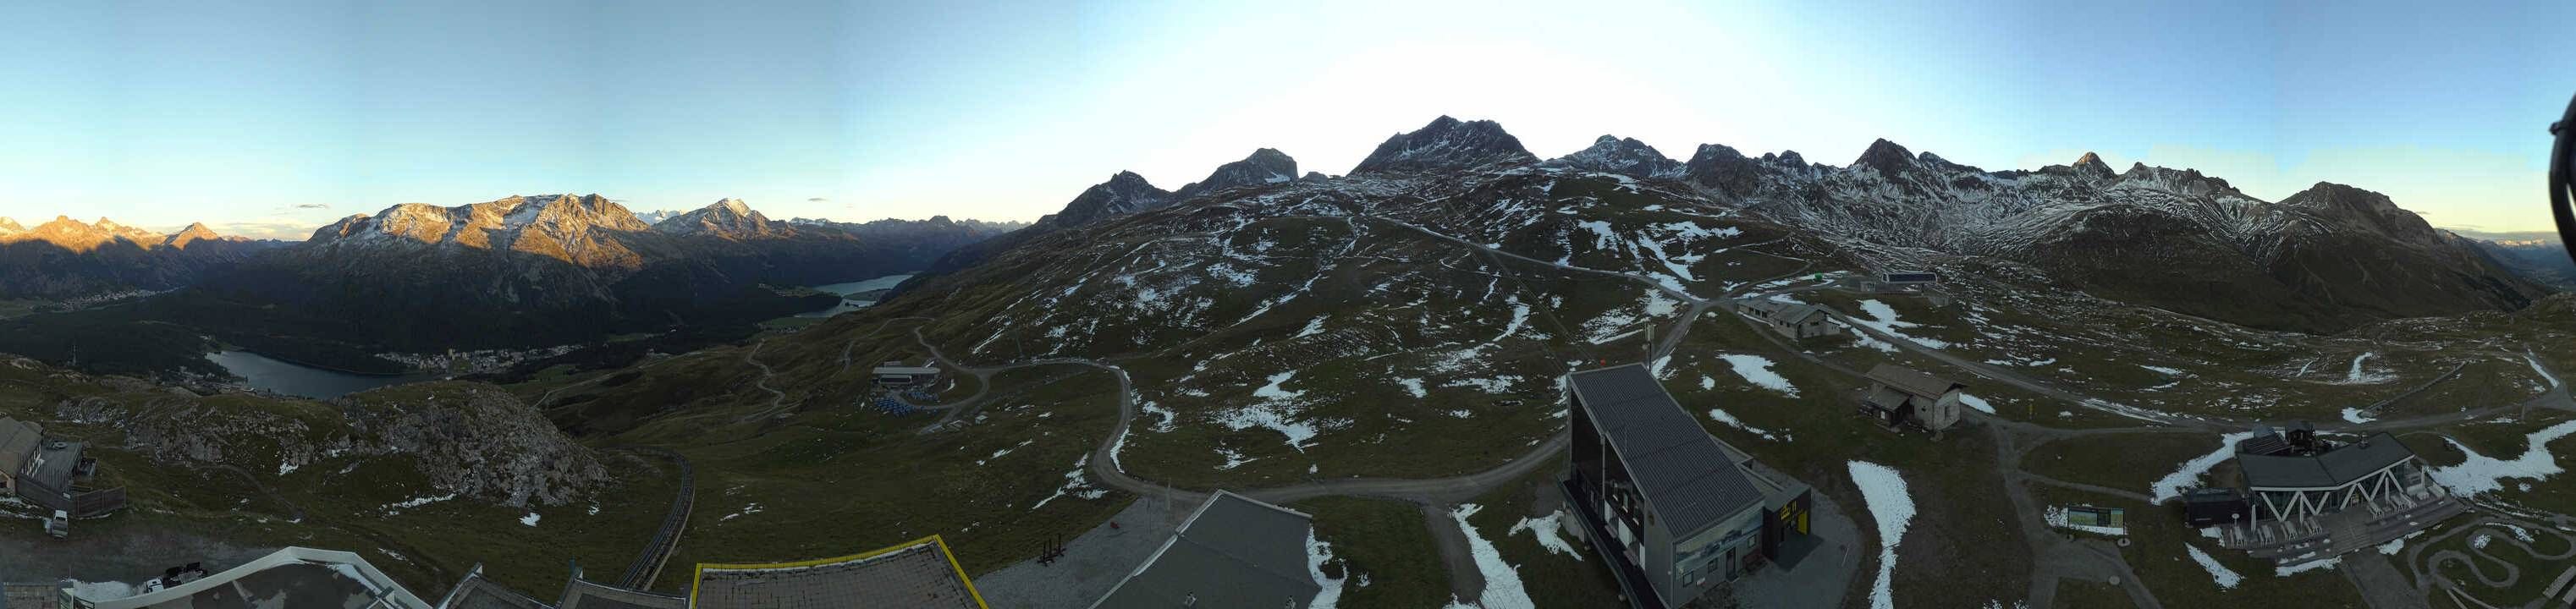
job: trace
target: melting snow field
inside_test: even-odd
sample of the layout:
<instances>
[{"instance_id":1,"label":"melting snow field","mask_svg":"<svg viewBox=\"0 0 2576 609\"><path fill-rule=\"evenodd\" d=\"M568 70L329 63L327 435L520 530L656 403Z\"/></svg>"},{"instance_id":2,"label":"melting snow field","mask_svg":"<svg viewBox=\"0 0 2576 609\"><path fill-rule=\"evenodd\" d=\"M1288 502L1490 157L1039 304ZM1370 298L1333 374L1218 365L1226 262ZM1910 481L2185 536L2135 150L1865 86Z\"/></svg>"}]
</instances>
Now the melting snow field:
<instances>
[{"instance_id":1,"label":"melting snow field","mask_svg":"<svg viewBox=\"0 0 2576 609\"><path fill-rule=\"evenodd\" d=\"M2197 485L2200 477L2217 464L2231 458L2236 444L2253 436L2253 431L2224 434L2221 438L2221 446L2210 453L2183 463L2178 469L2155 482L2151 490L2157 504L2180 497L2182 489Z\"/></svg>"},{"instance_id":2,"label":"melting snow field","mask_svg":"<svg viewBox=\"0 0 2576 609\"><path fill-rule=\"evenodd\" d=\"M2341 410L2342 418L2347 421L2353 423L2358 424L2369 423L2377 418L2370 415L2357 408L2346 407Z\"/></svg>"},{"instance_id":3,"label":"melting snow field","mask_svg":"<svg viewBox=\"0 0 2576 609\"><path fill-rule=\"evenodd\" d=\"M2212 557L2195 546L2186 544L2186 548L2191 557L2210 573L2216 583L2222 590L2235 588L2242 580L2242 576L2221 564Z\"/></svg>"},{"instance_id":4,"label":"melting snow field","mask_svg":"<svg viewBox=\"0 0 2576 609\"><path fill-rule=\"evenodd\" d=\"M1921 326L1918 324L1902 321L1892 307L1874 299L1859 302L1862 309L1871 319L1855 319L1860 323L1883 333L1905 339L1929 348L1944 349L1950 346L1944 341L1907 335L1901 329Z\"/></svg>"},{"instance_id":5,"label":"melting snow field","mask_svg":"<svg viewBox=\"0 0 2576 609\"><path fill-rule=\"evenodd\" d=\"M2576 420L2570 420L2529 434L2527 448L2523 454L2511 460L2502 460L2481 454L2458 442L2445 437L2445 441L2466 455L2466 459L2459 465L2432 468L2430 474L2434 481L2450 489L2454 495L2465 496L2503 489L2502 481L2511 478L2542 480L2564 471L2549 450L2548 444L2576 433Z\"/></svg>"},{"instance_id":6,"label":"melting snow field","mask_svg":"<svg viewBox=\"0 0 2576 609\"><path fill-rule=\"evenodd\" d=\"M1489 541L1483 538L1468 520L1482 508L1475 504L1460 504L1450 512L1451 517L1464 533L1469 543L1479 571L1485 581L1485 588L1473 606L1485 609L1522 609L1535 607L1515 569L1502 558L1498 549ZM1453 602L1451 607L1462 607L1470 605Z\"/></svg>"},{"instance_id":7,"label":"melting snow field","mask_svg":"<svg viewBox=\"0 0 2576 609\"><path fill-rule=\"evenodd\" d=\"M1726 354L1719 356L1728 363L1736 374L1752 384L1793 397L1799 396L1799 392L1789 381L1771 369L1774 364L1772 360L1758 355L1742 354Z\"/></svg>"},{"instance_id":8,"label":"melting snow field","mask_svg":"<svg viewBox=\"0 0 2576 609\"><path fill-rule=\"evenodd\" d=\"M1916 509L1908 494L1905 482L1895 470L1873 463L1862 461L1850 461L1848 467L1853 481L1862 491L1867 509L1876 523L1882 547L1878 570L1871 592L1871 606L1875 609L1893 609L1892 575L1897 557L1897 549Z\"/></svg>"},{"instance_id":9,"label":"melting snow field","mask_svg":"<svg viewBox=\"0 0 2576 609\"><path fill-rule=\"evenodd\" d=\"M1525 531L1530 533L1541 546L1553 554L1561 554L1581 557L1575 548L1557 535L1562 523L1564 512L1558 511L1543 517L1522 519L1507 532L1505 536L1516 535Z\"/></svg>"}]
</instances>

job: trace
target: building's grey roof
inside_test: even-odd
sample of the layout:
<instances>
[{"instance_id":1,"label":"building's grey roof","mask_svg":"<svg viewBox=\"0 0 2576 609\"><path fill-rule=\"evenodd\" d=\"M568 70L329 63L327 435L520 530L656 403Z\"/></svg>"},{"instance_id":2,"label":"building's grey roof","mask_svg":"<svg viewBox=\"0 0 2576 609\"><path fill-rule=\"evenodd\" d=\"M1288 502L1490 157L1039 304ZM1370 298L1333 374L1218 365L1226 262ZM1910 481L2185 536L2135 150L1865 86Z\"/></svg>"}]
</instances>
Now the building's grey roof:
<instances>
[{"instance_id":1,"label":"building's grey roof","mask_svg":"<svg viewBox=\"0 0 2576 609\"><path fill-rule=\"evenodd\" d=\"M482 576L482 566L477 564L441 601L437 609L554 609L552 606L500 585Z\"/></svg>"},{"instance_id":2,"label":"building's grey roof","mask_svg":"<svg viewBox=\"0 0 2576 609\"><path fill-rule=\"evenodd\" d=\"M14 477L20 474L39 446L42 438L42 428L34 423L20 421L0 415L0 472Z\"/></svg>"},{"instance_id":3,"label":"building's grey roof","mask_svg":"<svg viewBox=\"0 0 2576 609\"><path fill-rule=\"evenodd\" d=\"M1321 589L1308 570L1307 541L1313 532L1307 515L1221 490L1210 496L1154 555L1091 606L1097 608L1160 607L1306 607Z\"/></svg>"},{"instance_id":4,"label":"building's grey roof","mask_svg":"<svg viewBox=\"0 0 2576 609\"><path fill-rule=\"evenodd\" d=\"M1811 304L1783 302L1764 299L1748 301L1745 306L1756 312L1761 319L1784 325L1804 324L1809 318L1826 315L1822 309Z\"/></svg>"},{"instance_id":5,"label":"building's grey roof","mask_svg":"<svg viewBox=\"0 0 2576 609\"><path fill-rule=\"evenodd\" d=\"M354 553L289 547L242 565L192 582L137 596L95 602L94 609L172 609L277 607L335 609L428 609L433 606L418 598Z\"/></svg>"},{"instance_id":6,"label":"building's grey roof","mask_svg":"<svg viewBox=\"0 0 2576 609\"><path fill-rule=\"evenodd\" d=\"M60 592L58 584L18 583L0 583L0 609L56 609Z\"/></svg>"},{"instance_id":7,"label":"building's grey roof","mask_svg":"<svg viewBox=\"0 0 2576 609\"><path fill-rule=\"evenodd\" d=\"M2355 443L2347 444L2316 455L2271 455L2240 453L2237 457L2248 487L2257 489L2328 488L2341 486L2414 456L2413 452L2392 435L2382 432Z\"/></svg>"},{"instance_id":8,"label":"building's grey roof","mask_svg":"<svg viewBox=\"0 0 2576 609\"><path fill-rule=\"evenodd\" d=\"M60 447L56 447L54 442L45 442L38 447L35 458L29 463L26 478L53 489L65 491L70 489L79 458L86 445L82 442L64 441Z\"/></svg>"},{"instance_id":9,"label":"building's grey roof","mask_svg":"<svg viewBox=\"0 0 2576 609\"><path fill-rule=\"evenodd\" d=\"M1886 409L1896 409L1903 406L1907 397L1905 393L1883 385L1872 388L1865 396L1864 401L1871 405Z\"/></svg>"},{"instance_id":10,"label":"building's grey roof","mask_svg":"<svg viewBox=\"0 0 2576 609\"><path fill-rule=\"evenodd\" d=\"M557 603L557 609L683 609L688 606L688 599L607 585L580 579L577 571L573 578L569 580L562 596Z\"/></svg>"},{"instance_id":11,"label":"building's grey roof","mask_svg":"<svg viewBox=\"0 0 2576 609\"><path fill-rule=\"evenodd\" d=\"M1886 363L1881 363L1872 368L1866 377L1875 382L1925 399L1937 399L1950 391L1964 387L1964 385L1913 369Z\"/></svg>"},{"instance_id":12,"label":"building's grey roof","mask_svg":"<svg viewBox=\"0 0 2576 609\"><path fill-rule=\"evenodd\" d=\"M874 369L874 375L907 375L918 376L939 374L940 369L928 366L881 366Z\"/></svg>"},{"instance_id":13,"label":"building's grey roof","mask_svg":"<svg viewBox=\"0 0 2576 609\"><path fill-rule=\"evenodd\" d=\"M1569 384L1597 428L1615 448L1651 508L1663 518L1669 531L1678 538L1692 535L1747 507L1763 501L1762 492L1693 416L1683 410L1641 363L1569 374Z\"/></svg>"},{"instance_id":14,"label":"building's grey roof","mask_svg":"<svg viewBox=\"0 0 2576 609\"><path fill-rule=\"evenodd\" d=\"M850 557L777 564L698 564L691 607L698 609L791 609L950 608L980 609L982 605L971 585L941 542L936 536Z\"/></svg>"}]
</instances>

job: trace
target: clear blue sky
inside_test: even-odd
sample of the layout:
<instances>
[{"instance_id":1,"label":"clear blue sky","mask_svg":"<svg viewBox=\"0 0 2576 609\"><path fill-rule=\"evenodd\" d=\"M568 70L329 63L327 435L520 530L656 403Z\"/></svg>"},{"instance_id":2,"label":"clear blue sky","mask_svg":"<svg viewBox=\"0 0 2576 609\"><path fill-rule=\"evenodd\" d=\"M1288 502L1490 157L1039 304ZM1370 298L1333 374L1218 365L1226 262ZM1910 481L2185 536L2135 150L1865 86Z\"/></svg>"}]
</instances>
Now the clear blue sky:
<instances>
[{"instance_id":1,"label":"clear blue sky","mask_svg":"<svg viewBox=\"0 0 2576 609\"><path fill-rule=\"evenodd\" d=\"M1814 9L1802 3L1552 3L1498 7L1373 1L1213 4L730 3L601 1L464 3L48 2L0 4L0 217L41 220L62 214L162 227L200 220L239 232L300 235L331 219L409 201L453 205L524 193L601 192L640 210L692 208L737 196L774 216L1035 218L1120 169L1174 188L1260 146L1279 147L1313 170L1342 174L1381 139L1442 114L1499 120L1542 157L1572 152L1603 132L1638 137L1679 158L1704 141L1756 152L1796 149L1815 162L1846 163L1878 136L1984 168L2034 168L2098 150L2108 161L2198 168L2273 200L2325 179L2387 192L2438 225L2503 230L2543 228L2544 130L2576 92L2576 44L2560 25L2576 22L2576 3L2157 3L1971 2Z\"/></svg>"}]
</instances>

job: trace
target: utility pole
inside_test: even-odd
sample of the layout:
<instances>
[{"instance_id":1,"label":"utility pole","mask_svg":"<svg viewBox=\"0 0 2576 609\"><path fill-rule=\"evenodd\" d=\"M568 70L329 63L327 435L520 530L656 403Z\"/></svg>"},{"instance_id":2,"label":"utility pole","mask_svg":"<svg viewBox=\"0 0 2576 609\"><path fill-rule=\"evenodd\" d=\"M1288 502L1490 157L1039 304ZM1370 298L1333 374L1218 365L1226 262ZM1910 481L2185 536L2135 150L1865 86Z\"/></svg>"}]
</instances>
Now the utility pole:
<instances>
[{"instance_id":1,"label":"utility pole","mask_svg":"<svg viewBox=\"0 0 2576 609\"><path fill-rule=\"evenodd\" d=\"M1654 338L1652 322L1650 320L1644 331L1645 345L1645 363L1651 367L1655 358L1654 352L1656 345Z\"/></svg>"}]
</instances>

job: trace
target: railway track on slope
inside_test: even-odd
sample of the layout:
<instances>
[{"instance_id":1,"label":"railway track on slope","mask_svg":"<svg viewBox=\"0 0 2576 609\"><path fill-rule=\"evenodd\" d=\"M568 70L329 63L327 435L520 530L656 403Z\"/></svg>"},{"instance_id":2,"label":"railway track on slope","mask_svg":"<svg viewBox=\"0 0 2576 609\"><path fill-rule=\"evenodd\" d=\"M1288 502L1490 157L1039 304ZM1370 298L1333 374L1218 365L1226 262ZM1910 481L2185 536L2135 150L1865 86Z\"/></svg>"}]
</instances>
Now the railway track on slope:
<instances>
[{"instance_id":1,"label":"railway track on slope","mask_svg":"<svg viewBox=\"0 0 2576 609\"><path fill-rule=\"evenodd\" d=\"M664 569L669 558L675 551L693 510L694 498L694 474L692 465L686 457L673 450L657 447L628 448L631 452L651 454L669 459L679 465L680 486L663 523L636 559L626 568L615 582L617 586L637 590L648 590L650 585Z\"/></svg>"}]
</instances>

